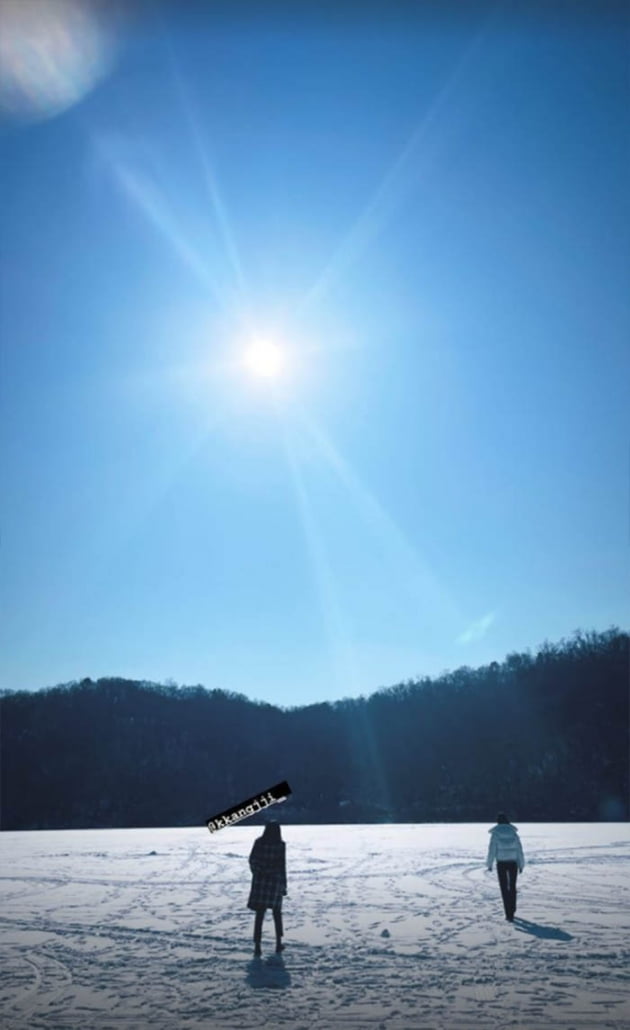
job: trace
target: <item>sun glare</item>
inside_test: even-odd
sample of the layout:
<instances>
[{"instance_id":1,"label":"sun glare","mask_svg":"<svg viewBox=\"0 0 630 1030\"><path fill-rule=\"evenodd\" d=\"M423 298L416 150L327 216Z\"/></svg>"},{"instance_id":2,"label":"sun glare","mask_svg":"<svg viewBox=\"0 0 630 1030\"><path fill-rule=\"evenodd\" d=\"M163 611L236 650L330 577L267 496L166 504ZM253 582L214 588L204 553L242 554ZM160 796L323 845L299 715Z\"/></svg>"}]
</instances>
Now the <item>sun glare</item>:
<instances>
[{"instance_id":1,"label":"sun glare","mask_svg":"<svg viewBox=\"0 0 630 1030\"><path fill-rule=\"evenodd\" d=\"M251 344L244 354L244 365L252 375L262 378L275 379L282 373L285 363L283 351L279 346L270 341L258 340Z\"/></svg>"}]
</instances>

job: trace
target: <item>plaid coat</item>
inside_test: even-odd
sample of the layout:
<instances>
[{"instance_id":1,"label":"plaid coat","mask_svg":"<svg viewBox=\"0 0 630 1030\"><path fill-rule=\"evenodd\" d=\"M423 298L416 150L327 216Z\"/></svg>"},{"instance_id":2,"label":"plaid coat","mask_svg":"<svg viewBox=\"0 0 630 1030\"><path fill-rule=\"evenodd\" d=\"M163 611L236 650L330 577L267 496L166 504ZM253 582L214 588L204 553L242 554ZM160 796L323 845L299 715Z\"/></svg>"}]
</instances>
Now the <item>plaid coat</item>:
<instances>
[{"instance_id":1,"label":"plaid coat","mask_svg":"<svg viewBox=\"0 0 630 1030\"><path fill-rule=\"evenodd\" d=\"M286 890L287 881L286 876L285 843L281 841L275 842L267 842L259 837L254 843L249 859L249 863L253 876L251 888L247 906L253 910L280 907Z\"/></svg>"}]
</instances>

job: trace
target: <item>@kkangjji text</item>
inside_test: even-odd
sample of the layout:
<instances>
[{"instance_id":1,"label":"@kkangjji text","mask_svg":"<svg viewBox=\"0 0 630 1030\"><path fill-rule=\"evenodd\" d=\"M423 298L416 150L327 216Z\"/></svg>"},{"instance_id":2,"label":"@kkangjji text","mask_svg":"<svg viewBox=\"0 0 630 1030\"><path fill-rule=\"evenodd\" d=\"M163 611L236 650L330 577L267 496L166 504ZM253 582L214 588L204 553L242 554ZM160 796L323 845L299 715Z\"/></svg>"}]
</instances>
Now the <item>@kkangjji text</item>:
<instances>
[{"instance_id":1,"label":"@kkangjji text","mask_svg":"<svg viewBox=\"0 0 630 1030\"><path fill-rule=\"evenodd\" d=\"M256 814L273 804L285 801L292 792L287 782L283 781L261 794L255 796L242 803L206 820L207 827L211 833L248 817Z\"/></svg>"}]
</instances>

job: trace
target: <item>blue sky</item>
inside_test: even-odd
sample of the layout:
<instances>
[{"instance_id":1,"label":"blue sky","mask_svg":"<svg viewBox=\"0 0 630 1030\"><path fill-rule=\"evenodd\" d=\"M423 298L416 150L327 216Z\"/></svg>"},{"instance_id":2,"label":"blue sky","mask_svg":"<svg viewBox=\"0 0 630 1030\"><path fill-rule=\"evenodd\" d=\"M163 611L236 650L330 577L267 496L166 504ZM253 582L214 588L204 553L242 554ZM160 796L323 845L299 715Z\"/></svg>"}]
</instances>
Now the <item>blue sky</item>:
<instances>
[{"instance_id":1,"label":"blue sky","mask_svg":"<svg viewBox=\"0 0 630 1030\"><path fill-rule=\"evenodd\" d=\"M5 81L2 126L1 422L2 500L0 687L16 689L109 675L219 687L286 706L365 693L420 675L486 662L585 629L627 625L629 610L630 381L628 19L606 4L591 16L565 6L474 5L436 11L433 5L354 5L344 17L232 7L232 16L204 4L192 16L166 3L117 28L117 45L98 72L61 66L71 101L39 95L36 110L10 109ZM281 347L286 367L278 379L256 378L242 364L242 354L257 337Z\"/></svg>"}]
</instances>

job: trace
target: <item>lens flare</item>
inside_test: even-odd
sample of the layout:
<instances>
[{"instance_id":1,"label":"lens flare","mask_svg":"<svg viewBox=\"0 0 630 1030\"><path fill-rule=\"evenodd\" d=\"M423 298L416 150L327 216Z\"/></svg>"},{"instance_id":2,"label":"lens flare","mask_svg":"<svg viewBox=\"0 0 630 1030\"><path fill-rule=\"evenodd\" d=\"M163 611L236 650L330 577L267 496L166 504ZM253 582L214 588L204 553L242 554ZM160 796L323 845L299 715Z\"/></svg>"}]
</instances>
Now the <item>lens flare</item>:
<instances>
[{"instance_id":1,"label":"lens flare","mask_svg":"<svg viewBox=\"0 0 630 1030\"><path fill-rule=\"evenodd\" d=\"M113 34L104 23L104 8L91 0L43 0L36 2L21 0L2 0L0 7L0 115L20 120L41 120L57 115L79 102L108 71L113 57Z\"/></svg>"}]
</instances>

